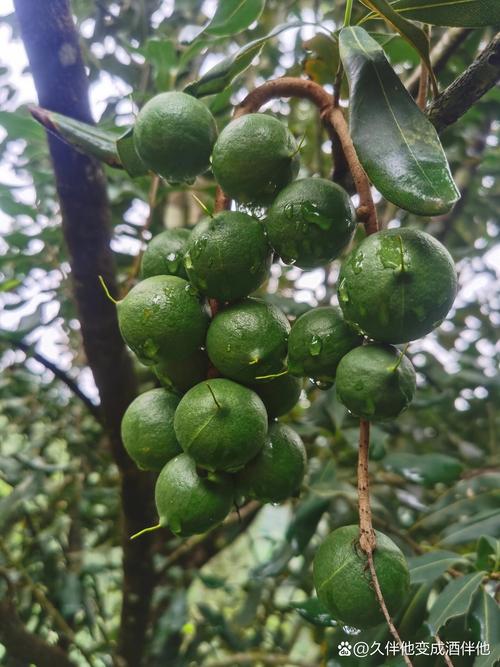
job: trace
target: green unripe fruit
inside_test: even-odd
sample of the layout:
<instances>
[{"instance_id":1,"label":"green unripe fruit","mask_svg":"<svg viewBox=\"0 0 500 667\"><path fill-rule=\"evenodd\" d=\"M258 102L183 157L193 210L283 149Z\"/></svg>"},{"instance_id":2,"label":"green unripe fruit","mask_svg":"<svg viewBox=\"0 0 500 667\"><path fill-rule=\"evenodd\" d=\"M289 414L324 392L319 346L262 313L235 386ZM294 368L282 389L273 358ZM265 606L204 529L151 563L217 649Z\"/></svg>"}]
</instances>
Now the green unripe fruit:
<instances>
[{"instance_id":1,"label":"green unripe fruit","mask_svg":"<svg viewBox=\"0 0 500 667\"><path fill-rule=\"evenodd\" d=\"M245 115L230 122L220 134L212 153L212 164L214 175L224 192L241 203L260 205L269 205L280 190L296 177L299 167L298 149L295 139L286 126L277 119L262 113L255 113Z\"/></svg>"},{"instance_id":2,"label":"green unripe fruit","mask_svg":"<svg viewBox=\"0 0 500 667\"><path fill-rule=\"evenodd\" d=\"M257 454L265 442L268 420L264 405L259 397L248 388L226 379L213 379L200 383L188 391L181 400L174 417L175 432L184 452L193 458L199 466L211 470L236 471L242 467Z\"/></svg>"},{"instance_id":3,"label":"green unripe fruit","mask_svg":"<svg viewBox=\"0 0 500 667\"><path fill-rule=\"evenodd\" d=\"M287 413L295 406L299 399L302 389L302 380L287 374L265 382L260 382L249 385L259 396L263 402L270 418L278 417Z\"/></svg>"},{"instance_id":4,"label":"green unripe fruit","mask_svg":"<svg viewBox=\"0 0 500 667\"><path fill-rule=\"evenodd\" d=\"M153 368L155 374L162 386L168 389L174 389L180 393L184 393L192 387L206 379L209 365L208 357L205 351L201 350L196 350L193 354L184 359L178 359L162 360L157 364Z\"/></svg>"},{"instance_id":5,"label":"green unripe fruit","mask_svg":"<svg viewBox=\"0 0 500 667\"><path fill-rule=\"evenodd\" d=\"M374 343L355 348L342 358L337 368L336 389L338 398L355 416L368 420L380 421L396 418L410 403L416 390L416 375L413 366L407 357L392 346Z\"/></svg>"},{"instance_id":6,"label":"green unripe fruit","mask_svg":"<svg viewBox=\"0 0 500 667\"><path fill-rule=\"evenodd\" d=\"M185 454L180 454L170 461L162 470L157 480L155 490L155 500L161 526L168 526L173 533L181 537L187 537L194 534L203 533L215 527L222 522L231 509L233 501L233 481L228 475L220 474L203 476L198 473L194 460Z\"/></svg>"},{"instance_id":7,"label":"green unripe fruit","mask_svg":"<svg viewBox=\"0 0 500 667\"><path fill-rule=\"evenodd\" d=\"M195 228L187 245L184 262L191 283L207 296L222 301L233 301L246 296L258 288L267 277L272 259L272 251L268 243L262 224L255 218L240 212L223 211L203 220Z\"/></svg>"},{"instance_id":8,"label":"green unripe fruit","mask_svg":"<svg viewBox=\"0 0 500 667\"><path fill-rule=\"evenodd\" d=\"M402 343L422 337L438 326L446 316L454 301L457 289L457 275L451 256L442 244L427 233L415 229L404 228L380 231L367 237L344 261L340 272L338 294L340 303L345 319L371 338L388 343Z\"/></svg>"},{"instance_id":9,"label":"green unripe fruit","mask_svg":"<svg viewBox=\"0 0 500 667\"><path fill-rule=\"evenodd\" d=\"M312 309L299 317L292 327L288 341L288 368L290 373L297 376L307 377L324 382L333 382L339 362L344 355L362 342L362 337L345 322L340 308L332 306L326 306Z\"/></svg>"},{"instance_id":10,"label":"green unripe fruit","mask_svg":"<svg viewBox=\"0 0 500 667\"><path fill-rule=\"evenodd\" d=\"M184 280L175 276L153 276L138 283L117 305L118 320L121 333L125 341L144 364L152 365L163 359L187 358L203 345L208 324L208 318L193 287Z\"/></svg>"},{"instance_id":11,"label":"green unripe fruit","mask_svg":"<svg viewBox=\"0 0 500 667\"><path fill-rule=\"evenodd\" d=\"M141 274L142 278L146 278L157 275L175 275L182 278L187 278L184 266L183 260L186 243L190 235L190 230L183 228L165 230L152 238L147 247L142 258L141 267Z\"/></svg>"},{"instance_id":12,"label":"green unripe fruit","mask_svg":"<svg viewBox=\"0 0 500 667\"><path fill-rule=\"evenodd\" d=\"M267 441L254 459L238 474L236 484L240 491L245 495L266 502L280 502L291 496L299 490L306 468L307 457L303 443L299 435L287 425L278 422L271 425Z\"/></svg>"},{"instance_id":13,"label":"green unripe fruit","mask_svg":"<svg viewBox=\"0 0 500 667\"><path fill-rule=\"evenodd\" d=\"M212 321L207 334L206 345L209 358L215 366L224 376L246 384L251 384L262 378L269 379L267 376L278 374L284 370L287 351L287 340L290 328L287 318L277 307L257 299L247 298L220 311Z\"/></svg>"},{"instance_id":14,"label":"green unripe fruit","mask_svg":"<svg viewBox=\"0 0 500 667\"><path fill-rule=\"evenodd\" d=\"M208 109L202 102L191 96L181 92L166 92L155 96L144 105L137 117L133 133L135 148L142 161L150 169L172 183L192 182L195 177L208 169L212 149L217 136L217 130L214 118Z\"/></svg>"},{"instance_id":15,"label":"green unripe fruit","mask_svg":"<svg viewBox=\"0 0 500 667\"><path fill-rule=\"evenodd\" d=\"M356 227L355 214L348 193L337 184L322 178L305 178L292 183L279 193L269 209L265 223L270 243L285 264L294 264L302 268L312 268L322 266L339 256L351 239Z\"/></svg>"},{"instance_id":16,"label":"green unripe fruit","mask_svg":"<svg viewBox=\"0 0 500 667\"><path fill-rule=\"evenodd\" d=\"M385 621L372 585L366 557L359 545L359 526L351 525L339 528L330 533L320 546L315 556L313 565L314 585L320 602L334 618L349 626L361 629L370 628ZM409 590L410 578L407 562L402 552L390 538L375 530L377 545L373 555L375 569L384 600L391 615L395 614L401 607Z\"/></svg>"},{"instance_id":17,"label":"green unripe fruit","mask_svg":"<svg viewBox=\"0 0 500 667\"><path fill-rule=\"evenodd\" d=\"M172 458L182 451L175 435L173 424L174 414L179 402L178 396L162 389L153 389L138 396L128 407L123 417L121 425L121 434L124 446L128 454L140 469L159 471Z\"/></svg>"}]
</instances>

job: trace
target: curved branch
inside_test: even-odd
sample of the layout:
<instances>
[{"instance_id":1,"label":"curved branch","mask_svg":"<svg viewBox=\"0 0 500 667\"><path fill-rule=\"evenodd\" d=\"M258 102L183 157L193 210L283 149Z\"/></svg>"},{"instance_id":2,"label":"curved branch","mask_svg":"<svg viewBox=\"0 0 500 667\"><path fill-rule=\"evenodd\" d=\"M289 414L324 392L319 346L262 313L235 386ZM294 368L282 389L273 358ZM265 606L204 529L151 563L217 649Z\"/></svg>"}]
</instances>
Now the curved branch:
<instances>
[{"instance_id":1,"label":"curved branch","mask_svg":"<svg viewBox=\"0 0 500 667\"><path fill-rule=\"evenodd\" d=\"M494 37L488 45L461 76L460 76L441 93L428 108L428 115L430 120L439 132L455 122L469 110L474 104L479 99L494 86L500 78L500 31Z\"/></svg>"},{"instance_id":2,"label":"curved branch","mask_svg":"<svg viewBox=\"0 0 500 667\"><path fill-rule=\"evenodd\" d=\"M10 600L4 598L0 603L0 641L5 646L8 656L15 657L30 664L35 664L39 667L76 667L61 648L49 644L36 635L27 630L19 617L13 604Z\"/></svg>"},{"instance_id":3,"label":"curved branch","mask_svg":"<svg viewBox=\"0 0 500 667\"><path fill-rule=\"evenodd\" d=\"M21 341L2 335L0 337L0 341L4 341L9 344L16 347L24 352L27 356L31 357L41 364L50 371L70 389L72 393L82 401L92 415L98 422L102 422L102 417L99 406L92 403L89 397L83 392L75 381L54 363L47 359L42 355L34 350L32 346Z\"/></svg>"}]
</instances>

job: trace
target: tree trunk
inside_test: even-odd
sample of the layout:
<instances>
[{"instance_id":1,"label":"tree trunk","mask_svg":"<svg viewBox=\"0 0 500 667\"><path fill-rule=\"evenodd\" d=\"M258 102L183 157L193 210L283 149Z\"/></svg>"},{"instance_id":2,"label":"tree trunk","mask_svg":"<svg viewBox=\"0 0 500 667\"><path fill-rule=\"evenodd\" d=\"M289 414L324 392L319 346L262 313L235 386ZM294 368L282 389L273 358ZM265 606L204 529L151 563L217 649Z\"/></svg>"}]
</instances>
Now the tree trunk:
<instances>
[{"instance_id":1,"label":"tree trunk","mask_svg":"<svg viewBox=\"0 0 500 667\"><path fill-rule=\"evenodd\" d=\"M77 152L55 137L49 135L49 145L61 208L63 235L69 251L74 293L79 313L84 349L100 395L103 421L109 435L114 458L120 470L123 513L123 564L124 568L123 601L117 663L124 666L137 667L141 664L153 585L152 536L131 542L128 537L152 521L153 510L151 477L137 470L123 449L120 434L120 422L125 409L136 394L137 387L132 365L119 332L115 306L105 297L97 276L102 275L111 292L116 294L115 266L110 246L110 213L103 170L98 162ZM15 0L16 11L41 106L88 123L92 121L88 95L88 83L68 0Z\"/></svg>"}]
</instances>

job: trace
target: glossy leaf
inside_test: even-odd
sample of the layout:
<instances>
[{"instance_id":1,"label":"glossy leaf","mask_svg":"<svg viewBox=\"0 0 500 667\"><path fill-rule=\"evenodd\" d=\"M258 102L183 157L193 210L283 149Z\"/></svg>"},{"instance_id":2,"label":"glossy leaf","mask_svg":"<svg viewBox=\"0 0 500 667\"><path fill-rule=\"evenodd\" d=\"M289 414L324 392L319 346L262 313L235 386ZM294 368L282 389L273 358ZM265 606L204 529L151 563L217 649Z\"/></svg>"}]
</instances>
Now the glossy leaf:
<instances>
[{"instance_id":1,"label":"glossy leaf","mask_svg":"<svg viewBox=\"0 0 500 667\"><path fill-rule=\"evenodd\" d=\"M410 19L434 25L462 27L482 27L500 25L500 3L496 0L397 0L391 5L400 15Z\"/></svg>"},{"instance_id":2,"label":"glossy leaf","mask_svg":"<svg viewBox=\"0 0 500 667\"><path fill-rule=\"evenodd\" d=\"M449 484L455 481L460 475L464 467L458 459L446 455L438 454L426 454L420 455L408 453L395 453L389 455L383 459L382 464L385 469L400 474L410 481L427 486L432 486L437 483L444 483Z\"/></svg>"},{"instance_id":3,"label":"glossy leaf","mask_svg":"<svg viewBox=\"0 0 500 667\"><path fill-rule=\"evenodd\" d=\"M382 48L361 27L348 27L340 32L340 55L349 80L350 92L350 130L359 158L370 179L385 198L402 208L418 215L430 216L443 214L450 210L459 197L459 193L453 181L447 161L436 131L424 114L419 109L389 64Z\"/></svg>"},{"instance_id":4,"label":"glossy leaf","mask_svg":"<svg viewBox=\"0 0 500 667\"><path fill-rule=\"evenodd\" d=\"M259 55L265 43L269 40L285 30L298 27L303 23L300 22L277 25L269 34L247 44L234 53L228 56L218 63L199 79L189 84L185 87L185 92L197 97L202 97L208 95L216 94L223 91L235 78L249 67L253 59Z\"/></svg>"},{"instance_id":5,"label":"glossy leaf","mask_svg":"<svg viewBox=\"0 0 500 667\"><path fill-rule=\"evenodd\" d=\"M428 624L433 635L437 634L442 626L451 618L465 614L469 609L472 598L479 586L484 575L482 572L476 572L451 580L440 594L432 606L428 620Z\"/></svg>"},{"instance_id":6,"label":"glossy leaf","mask_svg":"<svg viewBox=\"0 0 500 667\"><path fill-rule=\"evenodd\" d=\"M129 128L116 142L117 151L122 165L129 175L133 177L141 176L147 174L149 170L142 161L135 148L133 137L133 128Z\"/></svg>"},{"instance_id":7,"label":"glossy leaf","mask_svg":"<svg viewBox=\"0 0 500 667\"><path fill-rule=\"evenodd\" d=\"M259 18L265 6L265 0L219 0L215 14L210 22L204 30L207 34L219 36L227 36L236 34L244 30Z\"/></svg>"},{"instance_id":8,"label":"glossy leaf","mask_svg":"<svg viewBox=\"0 0 500 667\"><path fill-rule=\"evenodd\" d=\"M425 63L429 72L434 92L436 95L438 91L437 83L432 68L429 49L429 41L427 36L423 30L394 10L390 3L386 0L362 0L363 4L373 10L378 14L415 48L423 62Z\"/></svg>"},{"instance_id":9,"label":"glossy leaf","mask_svg":"<svg viewBox=\"0 0 500 667\"><path fill-rule=\"evenodd\" d=\"M97 127L74 119L67 116L38 107L31 107L30 110L34 118L38 121L49 131L81 152L93 156L111 166L121 168L122 166L116 147L116 133L103 130Z\"/></svg>"},{"instance_id":10,"label":"glossy leaf","mask_svg":"<svg viewBox=\"0 0 500 667\"><path fill-rule=\"evenodd\" d=\"M432 582L438 578L451 567L458 563L467 563L468 561L460 555L450 551L436 551L427 553L414 557L408 558L408 564L410 571L411 583L415 584L428 582Z\"/></svg>"},{"instance_id":11,"label":"glossy leaf","mask_svg":"<svg viewBox=\"0 0 500 667\"><path fill-rule=\"evenodd\" d=\"M474 599L469 614L469 622L471 629L477 640L488 643L490 647L500 644L500 609L494 598L486 591L484 587L481 587Z\"/></svg>"},{"instance_id":12,"label":"glossy leaf","mask_svg":"<svg viewBox=\"0 0 500 667\"><path fill-rule=\"evenodd\" d=\"M317 598L311 598L300 602L291 604L290 607L298 612L302 618L314 625L321 627L330 627L338 625L335 620L321 604Z\"/></svg>"}]
</instances>

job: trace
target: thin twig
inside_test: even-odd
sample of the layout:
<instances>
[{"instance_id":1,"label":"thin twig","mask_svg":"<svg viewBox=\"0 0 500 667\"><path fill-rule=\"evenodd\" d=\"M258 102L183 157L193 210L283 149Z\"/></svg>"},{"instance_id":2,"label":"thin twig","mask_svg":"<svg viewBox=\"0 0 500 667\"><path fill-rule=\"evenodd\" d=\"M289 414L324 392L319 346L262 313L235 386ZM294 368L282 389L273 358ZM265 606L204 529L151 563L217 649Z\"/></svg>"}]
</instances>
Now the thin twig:
<instances>
[{"instance_id":1,"label":"thin twig","mask_svg":"<svg viewBox=\"0 0 500 667\"><path fill-rule=\"evenodd\" d=\"M311 667L309 662L292 659L289 656L280 654L274 654L258 651L250 651L243 653L235 653L230 655L207 663L207 667L231 667L234 665L253 665L260 663L267 665L284 665L292 667Z\"/></svg>"},{"instance_id":2,"label":"thin twig","mask_svg":"<svg viewBox=\"0 0 500 667\"><path fill-rule=\"evenodd\" d=\"M420 71L418 91L416 101L419 108L423 111L426 106L428 93L429 75L429 71L425 64L426 63L421 62ZM427 38L428 42L430 42L431 28L429 25L424 25L423 30Z\"/></svg>"},{"instance_id":3,"label":"thin twig","mask_svg":"<svg viewBox=\"0 0 500 667\"><path fill-rule=\"evenodd\" d=\"M440 638L438 634L437 635L436 633L435 638L439 646L443 646L445 651L444 655L443 653L443 658L445 662L448 667L454 667L453 663L450 658L447 651L446 652L446 647L445 645Z\"/></svg>"},{"instance_id":4,"label":"thin twig","mask_svg":"<svg viewBox=\"0 0 500 667\"><path fill-rule=\"evenodd\" d=\"M358 159L349 131L348 125L340 108L331 108L326 111L325 114L332 125L342 145L344 153L346 159L360 200L358 211L358 216L365 226L367 234L375 233L378 229L378 224L376 211L368 178Z\"/></svg>"},{"instance_id":5,"label":"thin twig","mask_svg":"<svg viewBox=\"0 0 500 667\"><path fill-rule=\"evenodd\" d=\"M498 32L487 46L465 71L438 96L428 108L428 115L430 120L439 132L455 122L469 109L489 90L496 84L500 77L500 32Z\"/></svg>"},{"instance_id":6,"label":"thin twig","mask_svg":"<svg viewBox=\"0 0 500 667\"><path fill-rule=\"evenodd\" d=\"M472 29L466 28L456 28L454 27L447 30L431 50L430 57L434 73L437 75L443 70L451 57L472 32ZM417 93L421 70L420 64L412 73L404 83L411 95L415 96Z\"/></svg>"},{"instance_id":7,"label":"thin twig","mask_svg":"<svg viewBox=\"0 0 500 667\"><path fill-rule=\"evenodd\" d=\"M149 209L148 216L144 225L140 230L139 237L141 246L139 251L134 260L122 289L122 298L127 294L139 273L142 259L144 252L144 234L150 227L153 221L155 207L160 178L158 175L154 175L152 178L148 195L148 203Z\"/></svg>"},{"instance_id":8,"label":"thin twig","mask_svg":"<svg viewBox=\"0 0 500 667\"><path fill-rule=\"evenodd\" d=\"M102 419L100 409L98 405L93 404L89 397L83 392L75 381L64 371L55 364L46 358L41 354L35 351L32 346L24 342L8 336L1 333L0 342L5 342L21 350L28 356L34 359L50 371L71 390L71 392L81 400L95 419L100 423Z\"/></svg>"}]
</instances>

